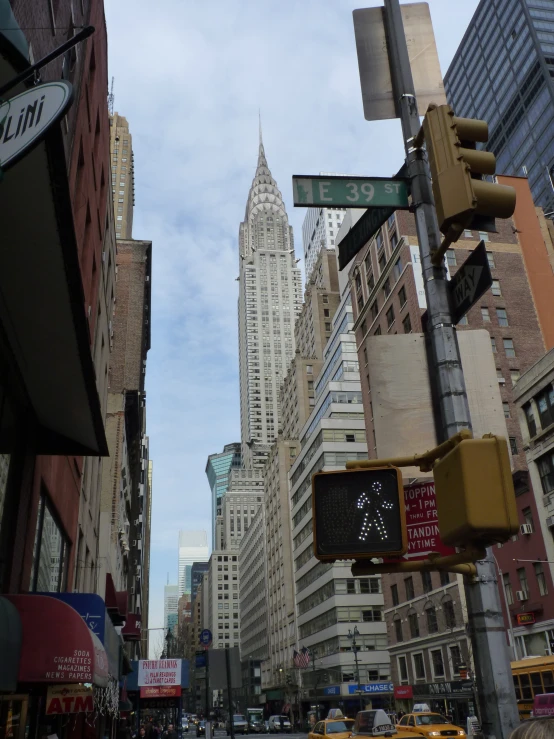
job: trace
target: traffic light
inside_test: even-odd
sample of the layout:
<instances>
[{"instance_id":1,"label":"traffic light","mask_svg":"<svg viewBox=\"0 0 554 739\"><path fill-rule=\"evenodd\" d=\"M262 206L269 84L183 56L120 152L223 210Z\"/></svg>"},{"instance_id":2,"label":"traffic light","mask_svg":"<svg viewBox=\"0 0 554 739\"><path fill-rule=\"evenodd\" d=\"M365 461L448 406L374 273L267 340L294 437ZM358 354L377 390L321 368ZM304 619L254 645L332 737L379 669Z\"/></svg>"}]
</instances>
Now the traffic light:
<instances>
[{"instance_id":1,"label":"traffic light","mask_svg":"<svg viewBox=\"0 0 554 739\"><path fill-rule=\"evenodd\" d=\"M515 188L483 181L482 175L494 175L497 162L493 153L476 149L476 143L488 141L488 123L480 120L457 118L448 104L429 108L423 122L423 130L431 170L433 191L440 230L452 241L456 241L466 227L484 231L496 231L494 218L509 218L514 212L516 200Z\"/></svg>"},{"instance_id":2,"label":"traffic light","mask_svg":"<svg viewBox=\"0 0 554 739\"><path fill-rule=\"evenodd\" d=\"M316 473L312 479L314 557L322 561L333 561L337 559L357 559L403 555L407 550L407 540L402 476L399 469L393 466L367 469Z\"/></svg>"},{"instance_id":3,"label":"traffic light","mask_svg":"<svg viewBox=\"0 0 554 739\"><path fill-rule=\"evenodd\" d=\"M495 542L505 542L518 531L518 519L507 443L504 437L490 436L482 439L467 439L460 442L446 455L435 464L433 470L440 537L445 544L464 547L473 545L487 546Z\"/></svg>"}]
</instances>

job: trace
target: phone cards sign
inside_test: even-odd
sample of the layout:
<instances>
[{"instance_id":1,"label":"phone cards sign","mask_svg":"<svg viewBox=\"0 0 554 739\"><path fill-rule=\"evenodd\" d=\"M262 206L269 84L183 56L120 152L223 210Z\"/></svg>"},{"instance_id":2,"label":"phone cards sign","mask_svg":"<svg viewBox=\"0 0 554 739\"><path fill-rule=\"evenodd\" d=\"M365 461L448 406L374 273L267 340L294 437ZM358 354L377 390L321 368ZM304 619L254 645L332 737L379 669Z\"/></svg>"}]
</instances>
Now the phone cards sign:
<instances>
[{"instance_id":1,"label":"phone cards sign","mask_svg":"<svg viewBox=\"0 0 554 739\"><path fill-rule=\"evenodd\" d=\"M138 683L138 687L149 686L181 685L181 659L167 659L163 660L139 660Z\"/></svg>"}]
</instances>

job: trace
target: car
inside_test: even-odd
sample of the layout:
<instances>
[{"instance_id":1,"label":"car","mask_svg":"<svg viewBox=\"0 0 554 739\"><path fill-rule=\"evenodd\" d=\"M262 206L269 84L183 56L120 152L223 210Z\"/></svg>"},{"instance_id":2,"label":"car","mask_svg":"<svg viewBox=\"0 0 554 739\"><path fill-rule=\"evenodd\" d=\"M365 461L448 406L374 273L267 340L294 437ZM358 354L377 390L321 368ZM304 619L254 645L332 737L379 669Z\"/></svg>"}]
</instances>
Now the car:
<instances>
[{"instance_id":1,"label":"car","mask_svg":"<svg viewBox=\"0 0 554 739\"><path fill-rule=\"evenodd\" d=\"M317 722L309 734L309 739L320 739L323 737L332 736L332 739L350 739L355 721L340 715L335 717Z\"/></svg>"},{"instance_id":2,"label":"car","mask_svg":"<svg viewBox=\"0 0 554 739\"><path fill-rule=\"evenodd\" d=\"M182 731L188 733L189 729L189 725L188 720L184 719L183 718L181 726L182 730Z\"/></svg>"},{"instance_id":3,"label":"car","mask_svg":"<svg viewBox=\"0 0 554 739\"><path fill-rule=\"evenodd\" d=\"M292 729L290 721L289 716L285 715L274 715L269 717L269 733L291 733Z\"/></svg>"},{"instance_id":4,"label":"car","mask_svg":"<svg viewBox=\"0 0 554 739\"><path fill-rule=\"evenodd\" d=\"M357 714L352 732L352 738L369 736L373 737L378 736L394 737L394 739L414 739L413 734L398 728L391 721L390 717L381 709L359 711Z\"/></svg>"},{"instance_id":5,"label":"car","mask_svg":"<svg viewBox=\"0 0 554 739\"><path fill-rule=\"evenodd\" d=\"M205 736L206 734L206 722L202 720L203 721L198 721L196 728L196 732L197 736Z\"/></svg>"},{"instance_id":6,"label":"car","mask_svg":"<svg viewBox=\"0 0 554 739\"><path fill-rule=\"evenodd\" d=\"M241 734L245 735L249 733L248 722L246 718L242 715L237 714L232 716L233 724L234 734ZM231 733L230 728L230 722L228 718L226 725L227 734L229 737Z\"/></svg>"},{"instance_id":7,"label":"car","mask_svg":"<svg viewBox=\"0 0 554 739\"><path fill-rule=\"evenodd\" d=\"M398 728L413 734L431 738L437 736L466 738L466 732L459 727L452 724L441 714L429 712L420 712L404 715L397 725Z\"/></svg>"}]
</instances>

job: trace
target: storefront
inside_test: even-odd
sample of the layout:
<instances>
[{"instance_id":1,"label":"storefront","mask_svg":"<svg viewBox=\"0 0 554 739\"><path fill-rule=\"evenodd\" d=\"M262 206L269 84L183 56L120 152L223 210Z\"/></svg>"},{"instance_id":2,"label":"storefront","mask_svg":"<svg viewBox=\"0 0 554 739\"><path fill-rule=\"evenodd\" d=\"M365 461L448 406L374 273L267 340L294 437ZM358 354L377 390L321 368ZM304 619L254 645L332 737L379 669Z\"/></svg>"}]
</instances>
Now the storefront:
<instances>
[{"instance_id":1,"label":"storefront","mask_svg":"<svg viewBox=\"0 0 554 739\"><path fill-rule=\"evenodd\" d=\"M355 717L359 710L383 708L386 712L392 709L394 702L393 694L394 688L393 684L388 682L377 682L364 684L347 683L325 686L320 695L309 703L303 703L304 715L309 715L312 722L326 717L330 708L340 708L345 716Z\"/></svg>"},{"instance_id":2,"label":"storefront","mask_svg":"<svg viewBox=\"0 0 554 739\"><path fill-rule=\"evenodd\" d=\"M467 716L475 716L474 693L474 685L472 680L460 680L407 686L396 686L394 690L395 706L397 713L401 711L408 713L412 711L414 704L419 703L427 704L430 710L450 717L455 725L466 726Z\"/></svg>"}]
</instances>

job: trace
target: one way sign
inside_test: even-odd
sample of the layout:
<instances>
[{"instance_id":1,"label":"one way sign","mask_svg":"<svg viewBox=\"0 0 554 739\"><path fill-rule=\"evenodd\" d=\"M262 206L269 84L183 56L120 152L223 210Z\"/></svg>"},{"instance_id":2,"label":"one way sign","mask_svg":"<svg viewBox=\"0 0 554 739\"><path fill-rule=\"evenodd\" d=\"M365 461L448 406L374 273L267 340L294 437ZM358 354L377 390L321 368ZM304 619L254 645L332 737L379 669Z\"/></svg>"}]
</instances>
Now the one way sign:
<instances>
[{"instance_id":1,"label":"one way sign","mask_svg":"<svg viewBox=\"0 0 554 739\"><path fill-rule=\"evenodd\" d=\"M451 308L453 323L456 324L492 285L492 278L484 241L481 241L449 282Z\"/></svg>"}]
</instances>

